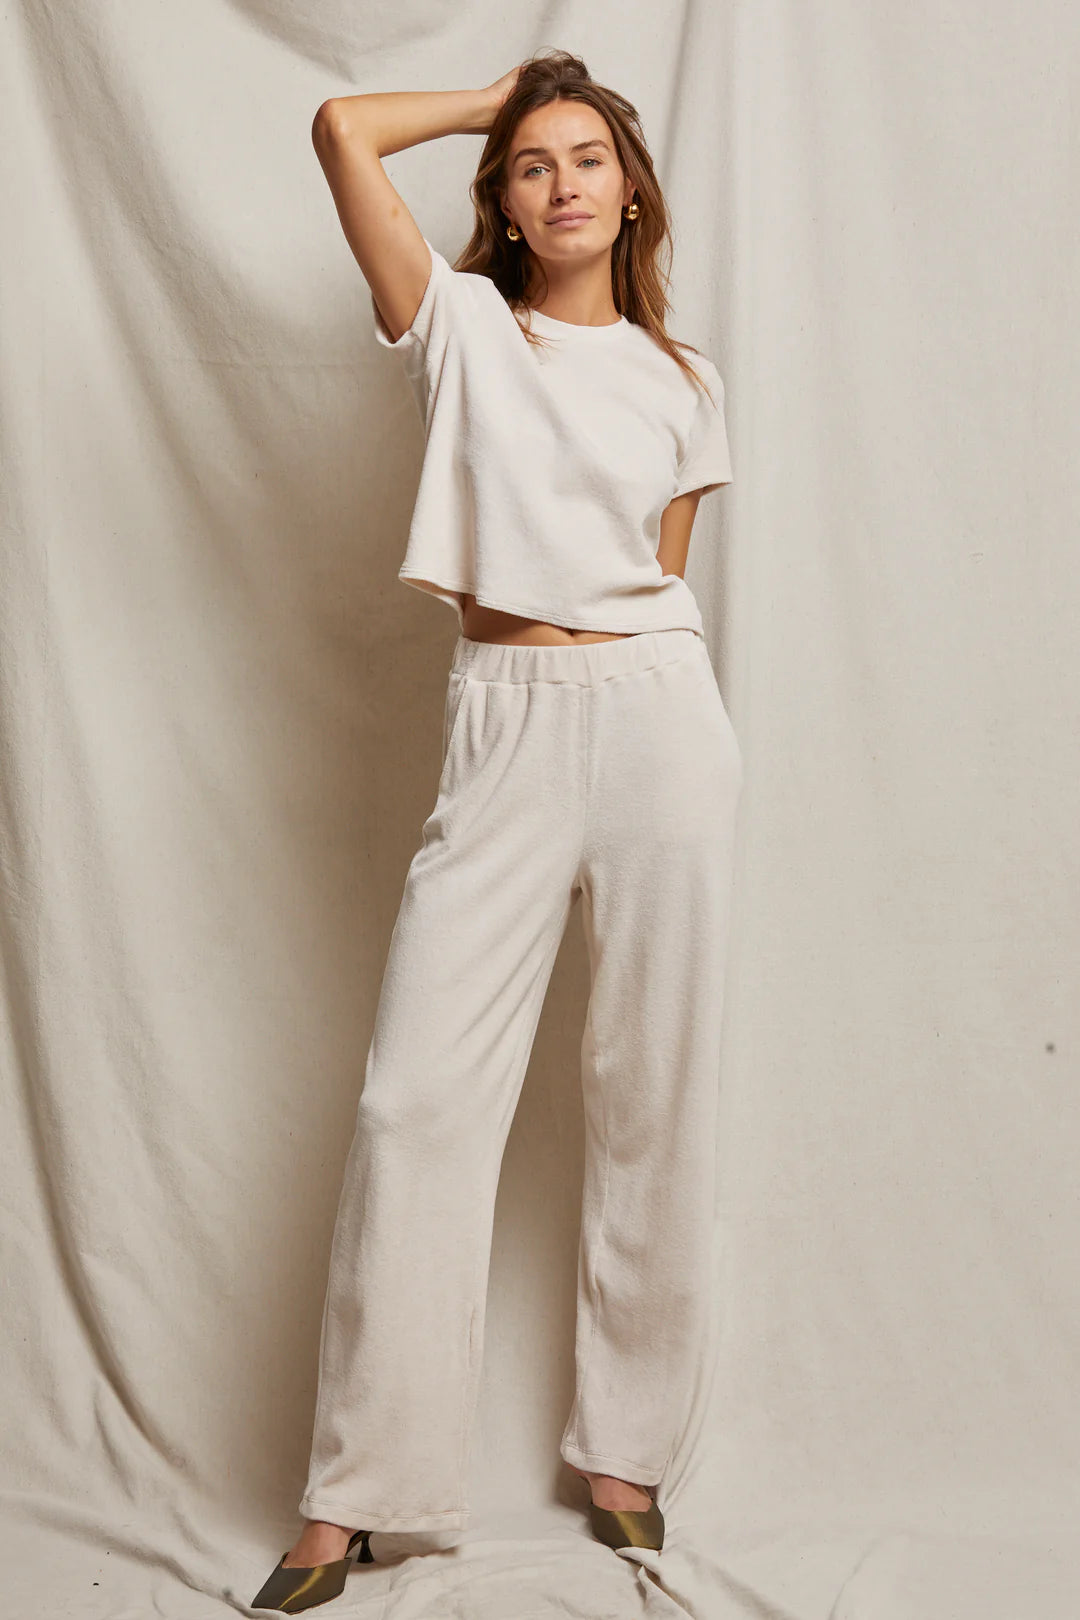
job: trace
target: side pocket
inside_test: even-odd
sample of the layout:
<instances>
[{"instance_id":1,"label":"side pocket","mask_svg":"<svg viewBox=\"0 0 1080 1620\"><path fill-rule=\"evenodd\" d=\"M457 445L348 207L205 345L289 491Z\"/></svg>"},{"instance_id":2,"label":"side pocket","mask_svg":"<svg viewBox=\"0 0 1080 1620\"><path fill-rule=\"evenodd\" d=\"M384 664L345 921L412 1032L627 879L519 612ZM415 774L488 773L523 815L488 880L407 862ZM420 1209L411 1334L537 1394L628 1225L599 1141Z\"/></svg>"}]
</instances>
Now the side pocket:
<instances>
[{"instance_id":1,"label":"side pocket","mask_svg":"<svg viewBox=\"0 0 1080 1620\"><path fill-rule=\"evenodd\" d=\"M708 652L703 646L699 665L706 705L708 709L719 723L721 733L734 757L740 784L743 776L743 757L740 743L724 701Z\"/></svg>"},{"instance_id":2,"label":"side pocket","mask_svg":"<svg viewBox=\"0 0 1080 1620\"><path fill-rule=\"evenodd\" d=\"M442 756L439 789L440 793L445 785L450 760L459 727L465 708L465 699L469 683L469 676L452 670L449 676L444 713Z\"/></svg>"}]
</instances>

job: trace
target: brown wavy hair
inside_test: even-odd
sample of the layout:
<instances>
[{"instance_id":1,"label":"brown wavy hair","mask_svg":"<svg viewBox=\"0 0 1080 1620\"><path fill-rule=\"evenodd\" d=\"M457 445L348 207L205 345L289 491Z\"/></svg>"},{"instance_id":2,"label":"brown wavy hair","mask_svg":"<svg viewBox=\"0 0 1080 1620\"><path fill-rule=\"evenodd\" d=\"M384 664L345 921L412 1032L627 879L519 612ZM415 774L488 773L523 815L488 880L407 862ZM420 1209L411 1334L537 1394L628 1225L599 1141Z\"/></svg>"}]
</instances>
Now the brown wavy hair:
<instances>
[{"instance_id":1,"label":"brown wavy hair","mask_svg":"<svg viewBox=\"0 0 1080 1620\"><path fill-rule=\"evenodd\" d=\"M619 93L594 81L582 59L564 50L555 49L534 55L524 63L514 87L493 120L470 190L476 216L472 236L453 267L457 271L481 274L492 280L514 313L529 310L524 298L528 275L527 251L508 240L499 196L507 182L507 162L516 125L530 111L558 100L582 102L595 108L609 125L624 176L632 178L640 211L635 221L624 220L611 250L613 300L620 314L650 333L657 344L712 397L710 390L681 351L702 352L669 336L665 324L672 253L671 219L634 106ZM535 344L547 341L518 321L528 341Z\"/></svg>"}]
</instances>

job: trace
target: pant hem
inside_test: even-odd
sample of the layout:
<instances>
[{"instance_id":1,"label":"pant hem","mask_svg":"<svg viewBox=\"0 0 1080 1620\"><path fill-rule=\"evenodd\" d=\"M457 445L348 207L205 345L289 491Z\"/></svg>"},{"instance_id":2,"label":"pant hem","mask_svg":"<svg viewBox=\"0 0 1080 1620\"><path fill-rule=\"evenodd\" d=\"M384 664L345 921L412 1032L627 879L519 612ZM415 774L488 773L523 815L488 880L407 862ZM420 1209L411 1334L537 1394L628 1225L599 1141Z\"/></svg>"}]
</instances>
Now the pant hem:
<instances>
[{"instance_id":1,"label":"pant hem","mask_svg":"<svg viewBox=\"0 0 1080 1620\"><path fill-rule=\"evenodd\" d=\"M629 1459L607 1454L585 1451L570 1445L564 1445L560 1451L564 1460L589 1472L607 1474L625 1481L646 1486L659 1484L663 1477L664 1466L643 1466Z\"/></svg>"},{"instance_id":2,"label":"pant hem","mask_svg":"<svg viewBox=\"0 0 1080 1620\"><path fill-rule=\"evenodd\" d=\"M301 1500L299 1510L304 1517L341 1525L345 1528L399 1532L467 1529L470 1518L470 1509L463 1508L412 1515L371 1511L354 1506L335 1502L326 1497L305 1495Z\"/></svg>"}]
</instances>

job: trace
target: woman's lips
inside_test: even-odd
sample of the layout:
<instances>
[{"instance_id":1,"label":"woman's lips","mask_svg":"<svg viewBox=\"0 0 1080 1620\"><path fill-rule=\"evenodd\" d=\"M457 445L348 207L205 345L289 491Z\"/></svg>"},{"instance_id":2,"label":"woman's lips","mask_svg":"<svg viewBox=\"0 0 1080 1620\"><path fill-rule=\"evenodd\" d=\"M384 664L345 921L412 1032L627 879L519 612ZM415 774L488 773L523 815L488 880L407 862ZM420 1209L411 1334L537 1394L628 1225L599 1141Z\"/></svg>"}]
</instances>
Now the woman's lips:
<instances>
[{"instance_id":1,"label":"woman's lips","mask_svg":"<svg viewBox=\"0 0 1080 1620\"><path fill-rule=\"evenodd\" d=\"M566 219L557 219L549 222L552 228L568 229L577 226L583 225L590 222L591 216L577 216L577 217Z\"/></svg>"}]
</instances>

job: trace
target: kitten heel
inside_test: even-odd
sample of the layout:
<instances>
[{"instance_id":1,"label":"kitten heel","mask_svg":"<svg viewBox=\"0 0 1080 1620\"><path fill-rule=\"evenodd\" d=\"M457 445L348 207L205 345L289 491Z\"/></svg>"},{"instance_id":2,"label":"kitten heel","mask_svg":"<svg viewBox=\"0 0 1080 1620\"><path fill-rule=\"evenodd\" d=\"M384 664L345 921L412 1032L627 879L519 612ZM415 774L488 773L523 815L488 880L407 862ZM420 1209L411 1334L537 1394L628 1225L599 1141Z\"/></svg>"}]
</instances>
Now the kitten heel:
<instances>
[{"instance_id":1,"label":"kitten heel","mask_svg":"<svg viewBox=\"0 0 1080 1620\"><path fill-rule=\"evenodd\" d=\"M286 1613L297 1613L331 1600L343 1592L353 1549L357 1542L361 1543L357 1563L374 1563L369 1544L370 1531L358 1529L349 1539L346 1553L341 1559L309 1567L284 1567L285 1553L251 1603L251 1607L271 1609Z\"/></svg>"}]
</instances>

